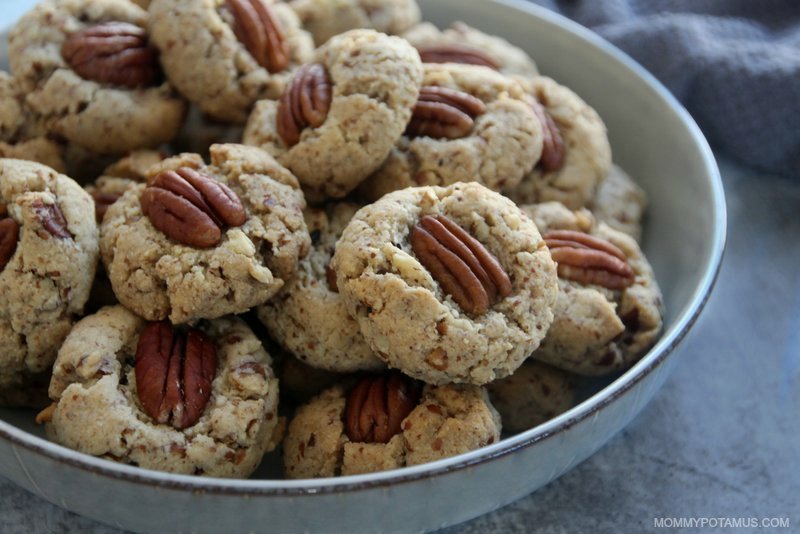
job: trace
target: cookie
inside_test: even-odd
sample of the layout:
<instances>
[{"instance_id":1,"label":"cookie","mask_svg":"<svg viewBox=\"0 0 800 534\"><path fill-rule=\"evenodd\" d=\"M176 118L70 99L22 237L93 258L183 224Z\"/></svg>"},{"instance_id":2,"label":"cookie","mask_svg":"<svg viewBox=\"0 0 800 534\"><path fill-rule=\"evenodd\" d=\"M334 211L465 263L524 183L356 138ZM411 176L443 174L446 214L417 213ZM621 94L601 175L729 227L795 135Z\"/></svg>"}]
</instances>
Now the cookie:
<instances>
[{"instance_id":1,"label":"cookie","mask_svg":"<svg viewBox=\"0 0 800 534\"><path fill-rule=\"evenodd\" d=\"M183 154L168 159L148 170L149 186L139 184L126 191L121 198L108 208L101 227L101 256L117 297L122 304L148 320L170 319L174 324L243 312L268 300L296 273L298 260L306 255L310 245L310 238L303 219L304 200L295 177L267 154L256 148L228 144L211 146L211 163L206 165L197 154Z\"/></svg>"},{"instance_id":2,"label":"cookie","mask_svg":"<svg viewBox=\"0 0 800 534\"><path fill-rule=\"evenodd\" d=\"M375 200L387 193L408 187L435 185L448 185L458 182L477 182L497 191L514 187L529 173L542 154L542 127L527 101L522 87L514 80L486 67L447 63L449 64L424 64L425 74L420 99L408 128L380 168L362 184L358 191L370 200Z\"/></svg>"},{"instance_id":3,"label":"cookie","mask_svg":"<svg viewBox=\"0 0 800 534\"><path fill-rule=\"evenodd\" d=\"M508 196L519 204L557 201L573 209L585 206L594 198L597 189L606 177L611 165L611 151L605 126L600 116L573 91L547 77L539 77L524 82L545 124L545 144L540 161L518 186L508 189Z\"/></svg>"},{"instance_id":4,"label":"cookie","mask_svg":"<svg viewBox=\"0 0 800 534\"><path fill-rule=\"evenodd\" d=\"M398 35L410 28L420 20L420 10L415 0L289 0L288 4L298 16L305 30L310 31L317 46L321 46L332 37L350 30L362 28L373 29L383 33Z\"/></svg>"},{"instance_id":5,"label":"cookie","mask_svg":"<svg viewBox=\"0 0 800 534\"><path fill-rule=\"evenodd\" d=\"M278 440L278 383L272 371L270 356L243 321L233 318L204 321L192 328L176 329L166 323L147 323L121 306L106 307L76 324L58 354L49 391L53 404L36 419L45 423L48 437L59 444L87 454L123 463L172 473L245 478L257 468L264 454L275 448ZM185 373L167 381L167 366L181 365Z\"/></svg>"},{"instance_id":6,"label":"cookie","mask_svg":"<svg viewBox=\"0 0 800 534\"><path fill-rule=\"evenodd\" d=\"M147 13L139 7L125 0L44 0L24 16L9 33L9 56L12 72L26 94L26 104L51 135L100 154L117 154L140 148L155 147L170 140L177 134L184 116L185 104L162 79L157 53L149 44L146 28ZM120 43L125 43L126 48L119 50Z\"/></svg>"},{"instance_id":7,"label":"cookie","mask_svg":"<svg viewBox=\"0 0 800 534\"><path fill-rule=\"evenodd\" d=\"M642 232L642 222L648 203L646 192L620 167L612 164L611 168L606 178L598 189L596 194L589 207L597 219L604 222L613 228L629 235L634 238L637 242L641 242Z\"/></svg>"},{"instance_id":8,"label":"cookie","mask_svg":"<svg viewBox=\"0 0 800 534\"><path fill-rule=\"evenodd\" d=\"M545 422L564 412L573 406L575 399L576 377L566 372L539 362L529 359L512 375L488 384L487 387L491 401L499 413L503 422L504 431L515 433L525 431Z\"/></svg>"},{"instance_id":9,"label":"cookie","mask_svg":"<svg viewBox=\"0 0 800 534\"><path fill-rule=\"evenodd\" d=\"M310 60L314 48L311 36L301 28L296 15L286 4L272 0L153 0L149 8L149 25L153 42L161 52L161 61L168 79L184 96L212 118L225 122L242 123L246 120L253 102L265 98L278 98L297 67Z\"/></svg>"},{"instance_id":10,"label":"cookie","mask_svg":"<svg viewBox=\"0 0 800 534\"><path fill-rule=\"evenodd\" d=\"M297 410L288 427L283 446L284 471L287 478L297 479L359 474L393 469L430 462L474 450L499 440L501 429L500 417L492 405L484 388L468 385L424 386L396 373L386 375L368 375L352 389L339 385L325 391Z\"/></svg>"},{"instance_id":11,"label":"cookie","mask_svg":"<svg viewBox=\"0 0 800 534\"><path fill-rule=\"evenodd\" d=\"M268 330L270 337L297 358L313 367L336 372L351 372L359 370L378 370L384 367L382 361L375 356L361 333L357 322L348 313L343 299L337 290L335 274L330 267L336 243L345 227L359 208L357 204L347 203L330 204L324 209L306 209L305 218L312 240L311 252L300 262L297 275L277 296L258 308L258 316Z\"/></svg>"},{"instance_id":12,"label":"cookie","mask_svg":"<svg viewBox=\"0 0 800 534\"><path fill-rule=\"evenodd\" d=\"M555 318L541 346L531 354L532 358L580 375L604 375L630 367L654 344L662 327L663 299L650 264L633 238L602 223L597 223L588 210L572 211L559 203L551 202L521 208L536 222L558 265L559 293L554 310Z\"/></svg>"},{"instance_id":13,"label":"cookie","mask_svg":"<svg viewBox=\"0 0 800 534\"><path fill-rule=\"evenodd\" d=\"M522 50L500 37L489 35L462 22L456 22L448 29L442 31L429 22L422 22L401 35L418 49L424 62L431 63L456 63L480 65L491 68L507 75L514 75L531 78L539 75L535 62Z\"/></svg>"},{"instance_id":14,"label":"cookie","mask_svg":"<svg viewBox=\"0 0 800 534\"><path fill-rule=\"evenodd\" d=\"M98 258L98 234L94 218L85 216L93 210L92 198L69 178L43 165L22 160L0 159L0 293L3 297L0 301L0 390L7 399L37 380L36 375L48 373L61 343L80 314L88 298Z\"/></svg>"},{"instance_id":15,"label":"cookie","mask_svg":"<svg viewBox=\"0 0 800 534\"><path fill-rule=\"evenodd\" d=\"M354 30L335 37L315 53L312 63L299 71L279 102L264 99L257 104L246 126L243 142L266 150L298 177L310 202L317 203L329 198L342 198L379 167L403 133L417 99L422 78L422 69L418 54L406 41L370 30ZM316 108L312 111L301 108L302 99L313 97Z\"/></svg>"},{"instance_id":16,"label":"cookie","mask_svg":"<svg viewBox=\"0 0 800 534\"><path fill-rule=\"evenodd\" d=\"M555 266L536 226L508 199L473 182L446 187L424 187L395 192L360 210L346 227L336 247L332 264L336 273L337 285L351 315L358 321L362 333L379 358L408 375L433 384L456 382L484 384L511 374L539 344L553 319L552 309L558 291Z\"/></svg>"}]
</instances>

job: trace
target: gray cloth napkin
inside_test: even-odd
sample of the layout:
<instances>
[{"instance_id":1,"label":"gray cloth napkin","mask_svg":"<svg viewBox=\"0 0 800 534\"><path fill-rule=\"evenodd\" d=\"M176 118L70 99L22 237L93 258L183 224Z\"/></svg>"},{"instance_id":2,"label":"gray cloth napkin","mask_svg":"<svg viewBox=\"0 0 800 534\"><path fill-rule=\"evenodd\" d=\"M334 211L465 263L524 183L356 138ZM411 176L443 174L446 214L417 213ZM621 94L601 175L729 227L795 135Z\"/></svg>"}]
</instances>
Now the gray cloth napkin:
<instances>
[{"instance_id":1,"label":"gray cloth napkin","mask_svg":"<svg viewBox=\"0 0 800 534\"><path fill-rule=\"evenodd\" d=\"M658 77L688 109L713 145L746 164L762 169L800 178L800 0L533 0L539 4L559 12L590 28L622 49Z\"/></svg>"}]
</instances>

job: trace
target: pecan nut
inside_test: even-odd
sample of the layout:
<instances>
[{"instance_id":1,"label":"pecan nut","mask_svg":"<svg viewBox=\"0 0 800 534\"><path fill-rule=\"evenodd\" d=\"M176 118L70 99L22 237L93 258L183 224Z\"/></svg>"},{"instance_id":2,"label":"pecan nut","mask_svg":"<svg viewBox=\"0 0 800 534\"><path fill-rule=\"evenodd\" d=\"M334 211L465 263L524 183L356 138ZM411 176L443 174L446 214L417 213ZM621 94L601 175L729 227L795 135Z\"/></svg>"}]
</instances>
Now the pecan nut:
<instances>
[{"instance_id":1,"label":"pecan nut","mask_svg":"<svg viewBox=\"0 0 800 534\"><path fill-rule=\"evenodd\" d=\"M211 393L211 387L217 371L216 347L213 341L197 328L191 328L185 333L175 330L167 320L148 324L143 330L138 342L134 369L138 397L144 412L160 424L169 424L178 430L194 425L204 412Z\"/></svg>"},{"instance_id":2,"label":"pecan nut","mask_svg":"<svg viewBox=\"0 0 800 534\"><path fill-rule=\"evenodd\" d=\"M54 237L64 239L70 239L73 237L67 228L67 222L62 212L57 204L46 204L40 199L35 199L31 205L44 230L37 231L37 235L44 240Z\"/></svg>"},{"instance_id":3,"label":"pecan nut","mask_svg":"<svg viewBox=\"0 0 800 534\"><path fill-rule=\"evenodd\" d=\"M401 431L401 423L419 403L422 387L421 383L397 372L391 372L385 375L364 377L347 395L345 410L345 430L350 441L364 443L386 443Z\"/></svg>"},{"instance_id":4,"label":"pecan nut","mask_svg":"<svg viewBox=\"0 0 800 534\"><path fill-rule=\"evenodd\" d=\"M465 136L472 130L475 118L486 112L486 106L481 100L465 92L437 86L423 86L421 90L410 121L406 129L406 135L413 137L426 136L436 138L458 139Z\"/></svg>"},{"instance_id":5,"label":"pecan nut","mask_svg":"<svg viewBox=\"0 0 800 534\"><path fill-rule=\"evenodd\" d=\"M146 31L141 27L125 22L107 22L90 26L69 36L62 45L61 54L73 70L82 78L100 83L132 88L154 85L160 77L157 50L148 44Z\"/></svg>"},{"instance_id":6,"label":"pecan nut","mask_svg":"<svg viewBox=\"0 0 800 534\"><path fill-rule=\"evenodd\" d=\"M283 29L271 6L263 0L227 0L227 6L233 16L233 29L237 38L254 58L258 64L272 73L284 71L290 62L290 55Z\"/></svg>"},{"instance_id":7,"label":"pecan nut","mask_svg":"<svg viewBox=\"0 0 800 534\"><path fill-rule=\"evenodd\" d=\"M118 193L114 193L102 192L97 190L92 193L92 195L95 205L95 211L96 219L98 223L102 221L109 207L115 203L122 195Z\"/></svg>"},{"instance_id":8,"label":"pecan nut","mask_svg":"<svg viewBox=\"0 0 800 534\"><path fill-rule=\"evenodd\" d=\"M201 248L212 247L220 241L223 227L240 227L246 220L246 213L239 197L226 185L190 167L181 167L176 170L163 171L154 178L142 193L141 200L142 211L156 228L171 238L184 244Z\"/></svg>"},{"instance_id":9,"label":"pecan nut","mask_svg":"<svg viewBox=\"0 0 800 534\"><path fill-rule=\"evenodd\" d=\"M11 218L0 215L0 272L4 269L14 255L18 244L19 230L19 225Z\"/></svg>"},{"instance_id":10,"label":"pecan nut","mask_svg":"<svg viewBox=\"0 0 800 534\"><path fill-rule=\"evenodd\" d=\"M425 215L412 230L409 237L413 252L442 288L465 311L478 315L486 312L500 298L504 298L512 293L512 285L510 279L500 263L480 242L449 218L440 215L435 217Z\"/></svg>"},{"instance_id":11,"label":"pecan nut","mask_svg":"<svg viewBox=\"0 0 800 534\"><path fill-rule=\"evenodd\" d=\"M567 230L554 230L546 233L543 237L551 253L553 260L558 263L558 275L562 278L585 284L594 284L613 290L622 290L632 285L635 279L635 272L628 263L625 253L610 242L582 232Z\"/></svg>"},{"instance_id":12,"label":"pecan nut","mask_svg":"<svg viewBox=\"0 0 800 534\"><path fill-rule=\"evenodd\" d=\"M543 142L542 153L538 165L546 172L555 172L561 169L565 163L566 150L564 142L559 129L551 115L543 105L533 96L527 95L527 101L542 125L543 135Z\"/></svg>"},{"instance_id":13,"label":"pecan nut","mask_svg":"<svg viewBox=\"0 0 800 534\"><path fill-rule=\"evenodd\" d=\"M298 69L292 81L281 96L277 113L277 130L280 137L290 148L299 142L301 132L307 127L315 128L321 126L326 120L332 100L332 83L326 69L321 63L305 64Z\"/></svg>"},{"instance_id":14,"label":"pecan nut","mask_svg":"<svg viewBox=\"0 0 800 534\"><path fill-rule=\"evenodd\" d=\"M484 66L499 71L500 65L484 52L482 50L461 44L453 43L449 44L441 44L416 47L423 63L454 63Z\"/></svg>"}]
</instances>

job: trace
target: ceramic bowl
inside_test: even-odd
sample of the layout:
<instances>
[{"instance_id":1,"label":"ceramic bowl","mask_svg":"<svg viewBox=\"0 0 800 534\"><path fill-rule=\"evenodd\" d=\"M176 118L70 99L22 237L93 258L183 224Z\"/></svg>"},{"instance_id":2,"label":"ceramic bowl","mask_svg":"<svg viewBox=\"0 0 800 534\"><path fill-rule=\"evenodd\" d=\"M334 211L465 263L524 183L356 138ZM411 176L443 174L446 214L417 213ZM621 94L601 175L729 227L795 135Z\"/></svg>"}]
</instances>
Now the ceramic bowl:
<instances>
[{"instance_id":1,"label":"ceramic bowl","mask_svg":"<svg viewBox=\"0 0 800 534\"><path fill-rule=\"evenodd\" d=\"M172 475L121 465L72 451L43 440L28 411L0 410L0 473L26 489L63 508L124 529L154 531L246 531L267 529L277 531L420 531L459 523L503 506L552 481L594 453L637 414L659 388L676 361L678 344L693 324L711 291L723 251L726 221L723 191L715 162L706 141L689 115L652 76L615 48L582 27L527 2L510 0L420 0L425 18L443 27L459 19L490 33L501 35L530 52L543 72L575 90L600 113L608 127L615 160L640 181L652 200L643 243L663 291L667 310L664 335L642 360L567 412L542 425L470 453L424 465L394 471L332 479L293 481L261 479L227 480Z\"/></svg>"}]
</instances>

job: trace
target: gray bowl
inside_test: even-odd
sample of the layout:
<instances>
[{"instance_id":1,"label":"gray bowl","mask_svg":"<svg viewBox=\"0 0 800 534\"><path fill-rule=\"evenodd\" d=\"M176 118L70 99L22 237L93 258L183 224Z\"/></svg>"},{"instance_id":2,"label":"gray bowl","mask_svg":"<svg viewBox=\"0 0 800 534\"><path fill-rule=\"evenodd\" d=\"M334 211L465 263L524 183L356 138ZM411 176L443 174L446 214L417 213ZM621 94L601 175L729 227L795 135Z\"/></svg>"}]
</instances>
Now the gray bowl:
<instances>
[{"instance_id":1,"label":"gray bowl","mask_svg":"<svg viewBox=\"0 0 800 534\"><path fill-rule=\"evenodd\" d=\"M0 410L0 473L24 488L63 508L124 529L155 531L368 531L427 530L461 522L505 505L550 482L594 453L640 411L662 384L676 361L678 344L692 326L711 291L724 248L726 219L723 190L714 158L702 134L689 115L653 77L618 50L580 26L526 2L511 0L421 0L425 18L443 27L459 19L488 32L501 35L530 52L543 72L575 90L600 113L608 127L615 160L639 180L652 200L643 242L666 298L665 333L653 349L630 370L607 384L571 410L540 426L470 453L420 466L367 475L304 481L258 479L226 480L173 475L126 466L84 455L45 441L33 423L30 411Z\"/></svg>"}]
</instances>

